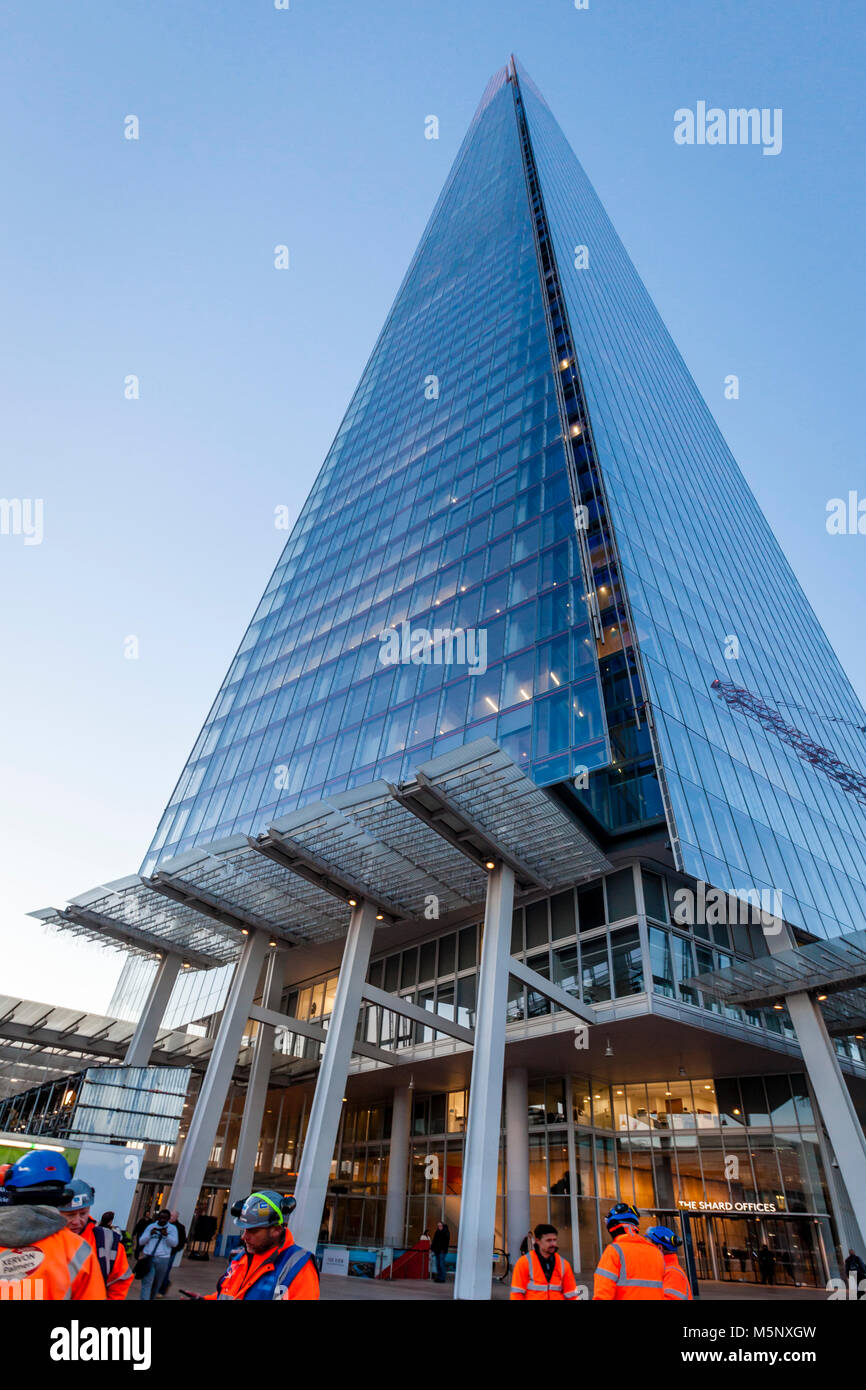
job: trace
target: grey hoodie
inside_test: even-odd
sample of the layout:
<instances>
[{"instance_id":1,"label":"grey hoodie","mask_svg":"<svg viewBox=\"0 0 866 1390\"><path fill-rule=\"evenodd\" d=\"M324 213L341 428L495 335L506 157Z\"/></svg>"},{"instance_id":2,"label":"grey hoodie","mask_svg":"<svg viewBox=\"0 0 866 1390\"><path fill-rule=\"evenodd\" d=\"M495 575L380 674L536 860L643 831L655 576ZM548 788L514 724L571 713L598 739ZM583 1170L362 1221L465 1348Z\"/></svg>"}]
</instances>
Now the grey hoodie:
<instances>
[{"instance_id":1,"label":"grey hoodie","mask_svg":"<svg viewBox=\"0 0 866 1390\"><path fill-rule=\"evenodd\" d=\"M66 1221L56 1208L45 1205L0 1206L0 1248L10 1248L17 1249L36 1243L61 1230L66 1226Z\"/></svg>"}]
</instances>

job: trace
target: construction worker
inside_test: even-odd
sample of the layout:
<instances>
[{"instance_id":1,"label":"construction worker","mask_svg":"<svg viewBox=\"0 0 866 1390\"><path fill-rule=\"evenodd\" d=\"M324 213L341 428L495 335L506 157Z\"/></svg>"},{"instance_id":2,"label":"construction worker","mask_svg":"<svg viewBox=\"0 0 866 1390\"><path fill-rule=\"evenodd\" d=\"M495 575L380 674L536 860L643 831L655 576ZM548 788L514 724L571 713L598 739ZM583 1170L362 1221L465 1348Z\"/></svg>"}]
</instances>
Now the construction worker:
<instances>
[{"instance_id":1,"label":"construction worker","mask_svg":"<svg viewBox=\"0 0 866 1390\"><path fill-rule=\"evenodd\" d=\"M513 1271L510 1301L550 1300L555 1301L575 1300L579 1296L574 1274L570 1265L557 1251L558 1231L553 1225L539 1224L534 1228L533 1241L526 1253L520 1257Z\"/></svg>"},{"instance_id":2,"label":"construction worker","mask_svg":"<svg viewBox=\"0 0 866 1390\"><path fill-rule=\"evenodd\" d=\"M0 1299L47 1301L93 1301L106 1299L106 1290L95 1252L88 1242L68 1228L66 1220L57 1208L70 1199L72 1174L64 1155L48 1149L28 1152L14 1163L0 1166Z\"/></svg>"},{"instance_id":3,"label":"construction worker","mask_svg":"<svg viewBox=\"0 0 866 1390\"><path fill-rule=\"evenodd\" d=\"M639 1234L640 1217L635 1207L625 1203L617 1203L608 1214L605 1224L613 1242L604 1249L595 1272L593 1300L662 1300L664 1296L664 1258L660 1247Z\"/></svg>"},{"instance_id":4,"label":"construction worker","mask_svg":"<svg viewBox=\"0 0 866 1390\"><path fill-rule=\"evenodd\" d=\"M690 1282L686 1273L680 1264L676 1252L677 1248L682 1245L682 1240L672 1229L662 1226L654 1226L647 1229L645 1236L660 1248L664 1257L663 1293L665 1299L680 1300L691 1300L693 1296Z\"/></svg>"},{"instance_id":5,"label":"construction worker","mask_svg":"<svg viewBox=\"0 0 866 1390\"><path fill-rule=\"evenodd\" d=\"M106 1287L108 1301L124 1301L133 1281L133 1273L129 1266L127 1255L119 1235L109 1226L97 1225L90 1213L95 1197L94 1188L84 1180L74 1179L69 1186L70 1197L58 1208L66 1221L68 1229L85 1239L96 1254Z\"/></svg>"},{"instance_id":6,"label":"construction worker","mask_svg":"<svg viewBox=\"0 0 866 1390\"><path fill-rule=\"evenodd\" d=\"M319 1299L319 1284L317 1268L312 1254L294 1243L287 1219L295 1208L295 1199L265 1188L232 1205L231 1214L242 1228L241 1247L232 1259L218 1283L216 1293L205 1296L209 1299L276 1301ZM202 1297L181 1290L188 1297Z\"/></svg>"}]
</instances>

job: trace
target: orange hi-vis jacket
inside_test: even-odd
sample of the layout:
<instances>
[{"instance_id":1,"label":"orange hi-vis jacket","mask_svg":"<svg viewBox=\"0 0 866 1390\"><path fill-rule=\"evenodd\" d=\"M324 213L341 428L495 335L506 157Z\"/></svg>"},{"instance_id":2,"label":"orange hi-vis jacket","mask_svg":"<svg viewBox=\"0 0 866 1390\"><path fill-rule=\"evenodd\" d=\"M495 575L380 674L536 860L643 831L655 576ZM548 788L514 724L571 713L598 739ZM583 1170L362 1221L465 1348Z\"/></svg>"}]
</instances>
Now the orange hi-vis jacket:
<instances>
[{"instance_id":1,"label":"orange hi-vis jacket","mask_svg":"<svg viewBox=\"0 0 866 1390\"><path fill-rule=\"evenodd\" d=\"M664 1252L663 1294L665 1299L686 1300L692 1300L693 1296L689 1280L675 1253Z\"/></svg>"},{"instance_id":2,"label":"orange hi-vis jacket","mask_svg":"<svg viewBox=\"0 0 866 1390\"><path fill-rule=\"evenodd\" d=\"M251 1257L242 1246L227 1268L219 1282L215 1293L205 1297L212 1300L259 1300L278 1301L299 1300L310 1301L319 1299L319 1282L315 1261L310 1253L295 1246L296 1257L285 1258L287 1252L294 1244L291 1231L287 1229L281 1246Z\"/></svg>"},{"instance_id":3,"label":"orange hi-vis jacket","mask_svg":"<svg viewBox=\"0 0 866 1390\"><path fill-rule=\"evenodd\" d=\"M108 1301L121 1301L126 1298L133 1280L133 1273L129 1266L125 1250L118 1234L110 1228L98 1227L91 1216L81 1236L90 1245L97 1257L106 1288L106 1293Z\"/></svg>"},{"instance_id":4,"label":"orange hi-vis jacket","mask_svg":"<svg viewBox=\"0 0 866 1390\"><path fill-rule=\"evenodd\" d=\"M635 1232L624 1231L603 1251L595 1273L593 1300L661 1300L664 1296L664 1255L660 1248L651 1241Z\"/></svg>"},{"instance_id":5,"label":"orange hi-vis jacket","mask_svg":"<svg viewBox=\"0 0 866 1390\"><path fill-rule=\"evenodd\" d=\"M107 1298L104 1281L94 1252L86 1240L67 1229L66 1222L56 1209L45 1205L0 1207L0 1300L65 1301L103 1301Z\"/></svg>"},{"instance_id":6,"label":"orange hi-vis jacket","mask_svg":"<svg viewBox=\"0 0 866 1390\"><path fill-rule=\"evenodd\" d=\"M550 1283L546 1281L544 1271L536 1251L532 1249L519 1259L513 1271L510 1301L548 1300L563 1301L578 1298L578 1291L571 1265L557 1253Z\"/></svg>"}]
</instances>

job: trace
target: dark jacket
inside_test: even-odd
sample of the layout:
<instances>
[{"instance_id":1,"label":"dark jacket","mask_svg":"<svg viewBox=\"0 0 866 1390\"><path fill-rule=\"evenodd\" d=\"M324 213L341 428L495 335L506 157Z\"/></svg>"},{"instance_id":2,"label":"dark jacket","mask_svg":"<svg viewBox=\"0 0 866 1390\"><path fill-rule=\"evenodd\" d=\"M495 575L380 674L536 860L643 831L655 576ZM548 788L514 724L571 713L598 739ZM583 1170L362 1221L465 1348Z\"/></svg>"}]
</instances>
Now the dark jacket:
<instances>
[{"instance_id":1,"label":"dark jacket","mask_svg":"<svg viewBox=\"0 0 866 1390\"><path fill-rule=\"evenodd\" d=\"M438 1253L447 1254L450 1246L450 1232L448 1227L444 1226L441 1230L437 1227L433 1234L431 1244L431 1253L436 1254Z\"/></svg>"}]
</instances>

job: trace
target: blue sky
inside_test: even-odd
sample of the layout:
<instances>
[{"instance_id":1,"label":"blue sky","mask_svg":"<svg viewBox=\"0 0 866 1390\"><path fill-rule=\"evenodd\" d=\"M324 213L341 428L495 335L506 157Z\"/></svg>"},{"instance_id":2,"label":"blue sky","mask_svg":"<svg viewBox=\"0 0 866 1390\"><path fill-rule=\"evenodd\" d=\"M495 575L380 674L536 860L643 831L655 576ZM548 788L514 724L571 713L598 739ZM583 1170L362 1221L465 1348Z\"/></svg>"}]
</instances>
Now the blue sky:
<instances>
[{"instance_id":1,"label":"blue sky","mask_svg":"<svg viewBox=\"0 0 866 1390\"><path fill-rule=\"evenodd\" d=\"M1 534L3 679L2 688L2 990L32 998L104 1009L121 957L45 935L24 913L135 869L286 536L272 526L275 505L301 508L489 75L515 51L540 87L595 184L862 698L866 693L866 659L861 638L866 536L826 534L826 501L866 487L861 439L863 278L862 37L856 6L832 0L592 0L583 12L570 0L440 0L436 5L294 1L286 12L268 0L6 5L1 64L3 231L2 496L44 499L43 543ZM750 147L678 147L673 138L675 109L697 104L783 108L784 146L776 159ZM291 269L273 269L273 247L289 245ZM726 374L740 376L740 400L723 399ZM139 117L140 140L124 140L124 117ZM126 375L140 377L140 400L124 399ZM423 138L427 115L439 116L440 140ZM124 659L126 637L138 637L139 659Z\"/></svg>"}]
</instances>

